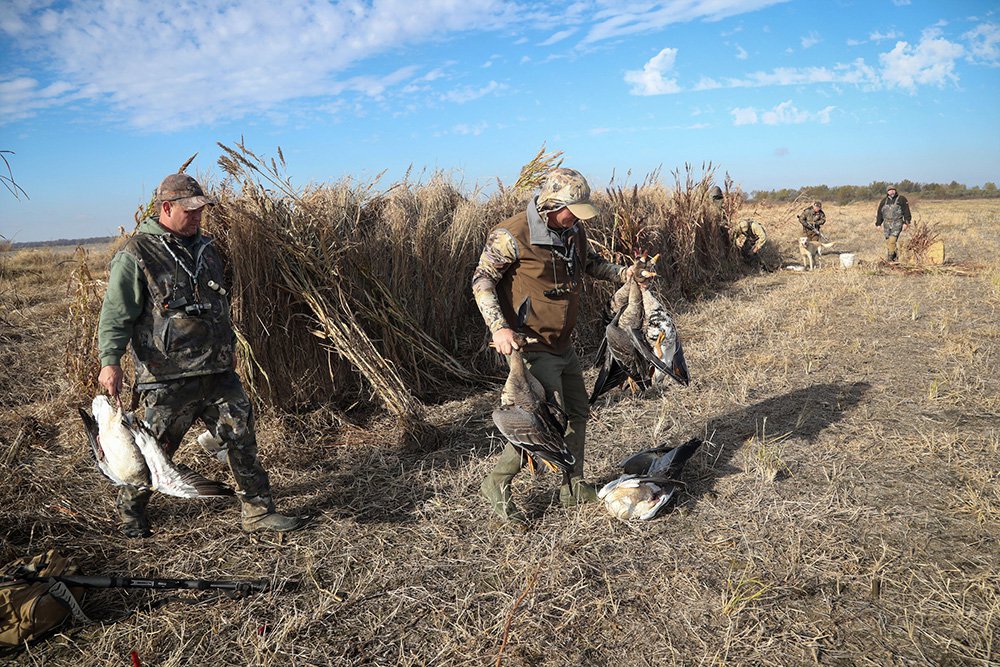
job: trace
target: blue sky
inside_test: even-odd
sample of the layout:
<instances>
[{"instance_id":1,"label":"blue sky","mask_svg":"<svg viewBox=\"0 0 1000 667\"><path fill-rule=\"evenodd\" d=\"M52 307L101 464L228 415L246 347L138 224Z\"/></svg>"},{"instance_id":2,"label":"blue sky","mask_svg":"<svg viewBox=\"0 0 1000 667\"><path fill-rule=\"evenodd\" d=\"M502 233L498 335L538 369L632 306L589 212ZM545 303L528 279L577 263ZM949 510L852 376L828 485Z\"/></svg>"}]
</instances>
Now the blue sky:
<instances>
[{"instance_id":1,"label":"blue sky","mask_svg":"<svg viewBox=\"0 0 1000 667\"><path fill-rule=\"evenodd\" d=\"M447 170L471 188L501 179L508 184L541 145L566 152L566 165L581 170L598 189L613 177L638 182L650 171L712 161L747 190L893 180L982 183L1000 180L1000 9L997 2L724 0L675 0L664 2L445 0L324 1L96 0L65 2L6 0L0 18L0 149L7 149L15 177L31 198L19 200L0 190L0 234L20 242L114 234L165 175L197 151L193 174L219 180L217 140L230 145L242 137L254 151L273 157L280 145L294 183L327 182L346 176L367 179L387 169L386 181L401 177L408 167Z\"/></svg>"}]
</instances>

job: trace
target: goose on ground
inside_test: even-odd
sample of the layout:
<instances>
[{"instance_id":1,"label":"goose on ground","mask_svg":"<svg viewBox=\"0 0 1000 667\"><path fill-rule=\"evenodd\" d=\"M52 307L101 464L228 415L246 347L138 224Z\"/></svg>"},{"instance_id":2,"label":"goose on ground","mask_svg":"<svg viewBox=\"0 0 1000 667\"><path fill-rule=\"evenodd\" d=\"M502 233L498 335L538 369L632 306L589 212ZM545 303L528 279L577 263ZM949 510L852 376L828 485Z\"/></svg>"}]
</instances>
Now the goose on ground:
<instances>
[{"instance_id":1,"label":"goose on ground","mask_svg":"<svg viewBox=\"0 0 1000 667\"><path fill-rule=\"evenodd\" d=\"M622 519L650 520L662 513L675 501L683 484L676 479L687 461L702 444L703 440L694 438L677 447L663 446L642 451L627 458L619 464L625 474L607 484L598 492L598 496L613 515Z\"/></svg>"},{"instance_id":2,"label":"goose on ground","mask_svg":"<svg viewBox=\"0 0 1000 667\"><path fill-rule=\"evenodd\" d=\"M233 489L225 484L207 479L183 465L174 463L161 447L146 424L132 414L113 407L106 396L101 395L94 398L92 405L93 417L82 408L79 409L98 468L115 485L151 489L168 495L185 498L227 496L234 495Z\"/></svg>"}]
</instances>

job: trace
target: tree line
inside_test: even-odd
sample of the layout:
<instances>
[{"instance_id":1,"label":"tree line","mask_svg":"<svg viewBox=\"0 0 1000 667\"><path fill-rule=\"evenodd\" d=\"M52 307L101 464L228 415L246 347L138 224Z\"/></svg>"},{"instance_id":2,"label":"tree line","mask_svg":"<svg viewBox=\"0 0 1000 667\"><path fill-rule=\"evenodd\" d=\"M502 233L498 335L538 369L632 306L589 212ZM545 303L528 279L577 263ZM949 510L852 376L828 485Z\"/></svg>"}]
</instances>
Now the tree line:
<instances>
[{"instance_id":1,"label":"tree line","mask_svg":"<svg viewBox=\"0 0 1000 667\"><path fill-rule=\"evenodd\" d=\"M30 248L41 248L65 246L106 244L118 238L115 236L87 237L88 238L67 239L63 238L45 241L17 242L5 239L0 235L0 251L25 249Z\"/></svg>"},{"instance_id":2,"label":"tree line","mask_svg":"<svg viewBox=\"0 0 1000 667\"><path fill-rule=\"evenodd\" d=\"M751 193L751 199L755 202L791 202L797 198L814 199L839 204L848 204L853 202L877 200L884 196L888 185L895 185L899 193L909 197L917 196L926 199L965 199L996 198L1000 197L1000 190L994 182L987 182L981 187L977 185L970 187L956 181L945 184L937 183L919 183L905 179L897 182L876 181L866 185L854 185L832 186L822 185L808 186L797 189L758 190Z\"/></svg>"}]
</instances>

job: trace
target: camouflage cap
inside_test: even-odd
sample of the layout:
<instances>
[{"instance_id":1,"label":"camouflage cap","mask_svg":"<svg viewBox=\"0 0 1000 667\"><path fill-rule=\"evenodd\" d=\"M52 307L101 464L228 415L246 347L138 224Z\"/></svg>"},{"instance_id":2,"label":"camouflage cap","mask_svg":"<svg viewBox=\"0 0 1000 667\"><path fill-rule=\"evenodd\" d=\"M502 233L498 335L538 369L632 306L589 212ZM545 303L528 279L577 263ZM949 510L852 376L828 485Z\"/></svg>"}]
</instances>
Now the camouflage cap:
<instances>
[{"instance_id":1,"label":"camouflage cap","mask_svg":"<svg viewBox=\"0 0 1000 667\"><path fill-rule=\"evenodd\" d=\"M215 199L206 196L200 184L192 177L183 173L173 173L164 178L156 192L156 198L158 203L169 201L177 204L186 210L195 210L207 205L213 205L217 203Z\"/></svg>"},{"instance_id":2,"label":"camouflage cap","mask_svg":"<svg viewBox=\"0 0 1000 667\"><path fill-rule=\"evenodd\" d=\"M813 207L818 209L822 209L822 202L817 200L818 201L814 201L812 205Z\"/></svg>"},{"instance_id":3,"label":"camouflage cap","mask_svg":"<svg viewBox=\"0 0 1000 667\"><path fill-rule=\"evenodd\" d=\"M716 185L711 188L709 192L712 199L723 199L724 197L723 193L720 187Z\"/></svg>"},{"instance_id":4,"label":"camouflage cap","mask_svg":"<svg viewBox=\"0 0 1000 667\"><path fill-rule=\"evenodd\" d=\"M537 201L539 209L554 210L564 207L568 208L578 219L585 220L595 217L598 212L590 200L591 190L585 178L578 171L567 168L557 168L552 170L545 175Z\"/></svg>"},{"instance_id":5,"label":"camouflage cap","mask_svg":"<svg viewBox=\"0 0 1000 667\"><path fill-rule=\"evenodd\" d=\"M897 189L895 185L890 185L892 184L886 186L886 192L892 191L896 191Z\"/></svg>"}]
</instances>

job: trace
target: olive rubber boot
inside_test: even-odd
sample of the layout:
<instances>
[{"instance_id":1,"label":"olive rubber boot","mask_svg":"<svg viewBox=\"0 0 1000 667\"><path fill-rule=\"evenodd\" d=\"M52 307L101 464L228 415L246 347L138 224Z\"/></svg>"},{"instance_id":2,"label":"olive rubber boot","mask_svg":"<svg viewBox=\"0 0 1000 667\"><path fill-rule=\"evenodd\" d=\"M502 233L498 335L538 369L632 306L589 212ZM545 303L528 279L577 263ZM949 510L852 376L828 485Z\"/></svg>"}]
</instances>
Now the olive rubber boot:
<instances>
[{"instance_id":1,"label":"olive rubber boot","mask_svg":"<svg viewBox=\"0 0 1000 667\"><path fill-rule=\"evenodd\" d=\"M151 490L126 485L121 487L116 501L116 505L119 515L122 520L122 533L129 538L145 538L152 535L146 511L151 495Z\"/></svg>"},{"instance_id":2,"label":"olive rubber boot","mask_svg":"<svg viewBox=\"0 0 1000 667\"><path fill-rule=\"evenodd\" d=\"M563 483L560 488L559 500L561 505L565 507L571 507L580 504L595 502L598 500L596 487L589 483L584 481L582 476L578 476L570 477L564 474Z\"/></svg>"},{"instance_id":3,"label":"olive rubber boot","mask_svg":"<svg viewBox=\"0 0 1000 667\"><path fill-rule=\"evenodd\" d=\"M488 501L492 511L512 528L521 532L525 531L528 526L527 518L512 501L511 484L512 479L520 470L524 463L524 458L521 452L508 443L503 450L495 467L486 477L480 485L480 495Z\"/></svg>"},{"instance_id":4,"label":"olive rubber boot","mask_svg":"<svg viewBox=\"0 0 1000 667\"><path fill-rule=\"evenodd\" d=\"M559 496L560 504L564 507L572 507L578 505L597 501L597 492L594 486L584 481L583 474L585 446L581 436L566 437L566 446L574 457L575 461L571 469L563 473Z\"/></svg>"},{"instance_id":5,"label":"olive rubber boot","mask_svg":"<svg viewBox=\"0 0 1000 667\"><path fill-rule=\"evenodd\" d=\"M269 497L263 496L247 497L243 496L241 500L242 506L242 526L245 531L250 532L268 531L275 532L289 532L299 529L308 522L308 517L283 515L275 511L273 500Z\"/></svg>"}]
</instances>

